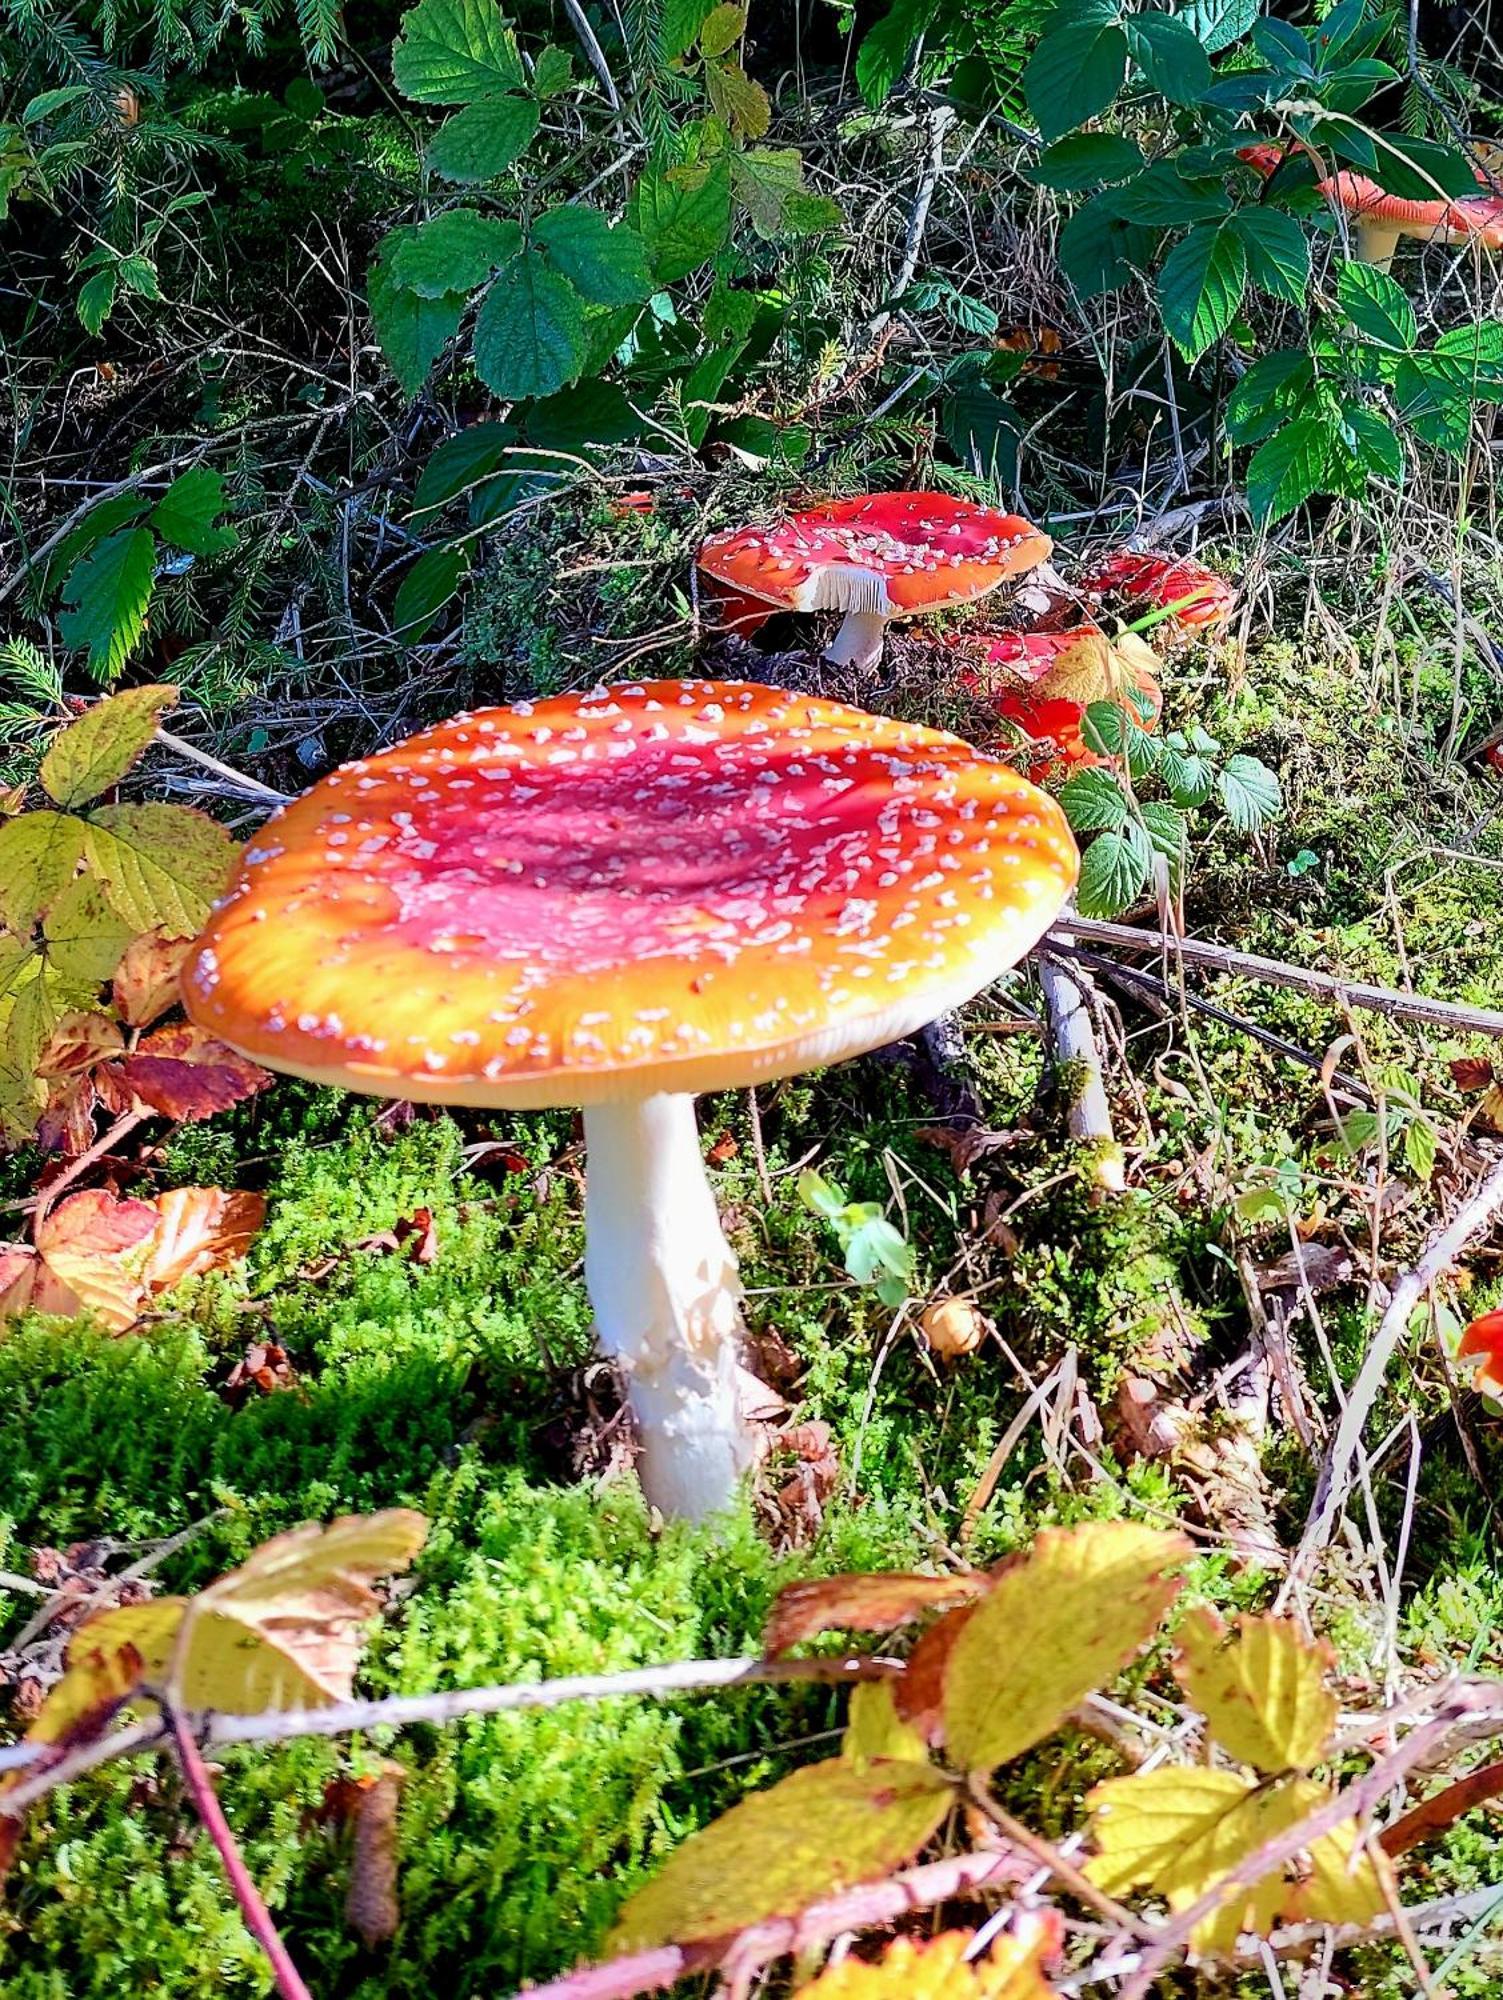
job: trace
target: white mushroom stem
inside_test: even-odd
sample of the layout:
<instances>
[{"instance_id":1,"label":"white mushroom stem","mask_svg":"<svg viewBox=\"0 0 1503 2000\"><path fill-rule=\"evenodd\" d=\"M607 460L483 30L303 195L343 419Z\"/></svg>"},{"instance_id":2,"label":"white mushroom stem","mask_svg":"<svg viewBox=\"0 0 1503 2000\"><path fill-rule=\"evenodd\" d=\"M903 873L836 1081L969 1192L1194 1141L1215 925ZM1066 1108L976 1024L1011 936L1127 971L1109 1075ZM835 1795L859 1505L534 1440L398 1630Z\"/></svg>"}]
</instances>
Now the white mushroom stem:
<instances>
[{"instance_id":1,"label":"white mushroom stem","mask_svg":"<svg viewBox=\"0 0 1503 2000\"><path fill-rule=\"evenodd\" d=\"M600 1346L621 1368L640 1437L639 1475L645 1496L664 1514L700 1521L730 1506L753 1457L753 1436L742 1414L738 1389L738 1353L742 1330L736 1259L724 1236L703 1164L692 1096L660 1093L643 1099L590 1106L584 1112L587 1158L585 1270Z\"/></svg>"},{"instance_id":2,"label":"white mushroom stem","mask_svg":"<svg viewBox=\"0 0 1503 2000\"><path fill-rule=\"evenodd\" d=\"M869 611L853 609L846 616L834 638L825 649L823 656L830 663L862 669L872 666L880 659L887 621L887 617Z\"/></svg>"},{"instance_id":3,"label":"white mushroom stem","mask_svg":"<svg viewBox=\"0 0 1503 2000\"><path fill-rule=\"evenodd\" d=\"M1086 1156L1092 1181L1101 1192L1121 1193L1126 1185L1122 1150L1115 1138L1089 1002L1081 983L1045 952L1039 954L1038 965L1055 1061L1060 1070L1067 1100L1067 1122L1070 1136Z\"/></svg>"}]
</instances>

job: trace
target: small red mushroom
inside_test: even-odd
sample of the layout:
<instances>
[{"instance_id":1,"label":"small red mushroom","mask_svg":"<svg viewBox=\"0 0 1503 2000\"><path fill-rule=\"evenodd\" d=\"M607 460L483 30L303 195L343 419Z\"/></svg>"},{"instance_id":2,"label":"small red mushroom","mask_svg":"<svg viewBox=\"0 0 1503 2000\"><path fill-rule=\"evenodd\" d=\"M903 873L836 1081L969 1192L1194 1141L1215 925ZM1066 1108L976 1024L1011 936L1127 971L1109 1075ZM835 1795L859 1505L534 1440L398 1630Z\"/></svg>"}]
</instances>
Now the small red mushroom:
<instances>
[{"instance_id":1,"label":"small red mushroom","mask_svg":"<svg viewBox=\"0 0 1503 2000\"><path fill-rule=\"evenodd\" d=\"M764 600L714 578L707 575L707 582L702 594L705 626L715 633L731 632L747 640L775 615L774 607Z\"/></svg>"},{"instance_id":2,"label":"small red mushroom","mask_svg":"<svg viewBox=\"0 0 1503 2000\"><path fill-rule=\"evenodd\" d=\"M1458 1359L1475 1359L1476 1365L1473 1375L1473 1386L1478 1392L1503 1401L1503 1309L1495 1309L1473 1320L1465 1330L1456 1350Z\"/></svg>"},{"instance_id":3,"label":"small red mushroom","mask_svg":"<svg viewBox=\"0 0 1503 2000\"><path fill-rule=\"evenodd\" d=\"M968 686L989 696L996 713L1015 724L1031 740L1050 745L1050 753L1030 768L1030 778L1038 783L1059 763L1078 768L1110 761L1087 744L1083 728L1086 708L1099 701L1117 701L1144 730L1156 726L1162 704L1156 655L1132 634L1113 641L1098 627L1088 622L1064 633L999 634L959 643L980 656L978 667L963 676Z\"/></svg>"},{"instance_id":4,"label":"small red mushroom","mask_svg":"<svg viewBox=\"0 0 1503 2000\"><path fill-rule=\"evenodd\" d=\"M837 664L865 668L878 660L889 620L952 607L982 596L1007 579L1048 560L1052 540L1023 518L940 493L894 492L830 502L801 511L767 527L736 530L711 537L700 549L699 566L716 581L777 608L801 611L835 610L846 617L823 657Z\"/></svg>"},{"instance_id":5,"label":"small red mushroom","mask_svg":"<svg viewBox=\"0 0 1503 2000\"><path fill-rule=\"evenodd\" d=\"M1187 630L1202 631L1228 622L1238 600L1235 590L1226 580L1195 561L1162 553L1121 550L1099 560L1081 580L1080 589L1094 602L1113 595L1126 603L1170 612L1175 623Z\"/></svg>"}]
</instances>

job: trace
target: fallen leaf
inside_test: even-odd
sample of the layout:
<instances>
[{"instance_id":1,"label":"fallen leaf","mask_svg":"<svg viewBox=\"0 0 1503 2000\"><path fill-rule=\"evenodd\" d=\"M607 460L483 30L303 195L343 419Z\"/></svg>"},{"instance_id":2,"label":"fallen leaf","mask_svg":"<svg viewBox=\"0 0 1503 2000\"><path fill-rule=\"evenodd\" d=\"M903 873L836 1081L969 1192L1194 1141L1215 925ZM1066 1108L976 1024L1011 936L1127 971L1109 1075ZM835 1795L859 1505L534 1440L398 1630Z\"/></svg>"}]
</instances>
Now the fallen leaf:
<instances>
[{"instance_id":1,"label":"fallen leaf","mask_svg":"<svg viewBox=\"0 0 1503 2000\"><path fill-rule=\"evenodd\" d=\"M186 1187L169 1191L155 1198L158 1222L141 1271L143 1282L153 1294L168 1291L187 1278L221 1268L243 1257L265 1218L266 1200L258 1193L207 1187Z\"/></svg>"},{"instance_id":2,"label":"fallen leaf","mask_svg":"<svg viewBox=\"0 0 1503 2000\"><path fill-rule=\"evenodd\" d=\"M888 1631L919 1616L923 1611L978 1594L986 1585L981 1573L952 1576L894 1573L851 1573L796 1582L782 1588L775 1599L764 1630L762 1647L767 1658L775 1660L794 1646L826 1630Z\"/></svg>"},{"instance_id":3,"label":"fallen leaf","mask_svg":"<svg viewBox=\"0 0 1503 2000\"><path fill-rule=\"evenodd\" d=\"M993 1152L1016 1147L1027 1135L1020 1130L992 1129L975 1122L928 1125L915 1129L914 1137L946 1153L956 1173L963 1176L980 1159Z\"/></svg>"},{"instance_id":4,"label":"fallen leaf","mask_svg":"<svg viewBox=\"0 0 1503 2000\"><path fill-rule=\"evenodd\" d=\"M350 1877L345 1900L345 1917L368 1951L391 1940L401 1923L397 1890L398 1814L401 1787L406 1775L402 1766L388 1760L372 1783L362 1789L353 1813L354 1843Z\"/></svg>"},{"instance_id":5,"label":"fallen leaf","mask_svg":"<svg viewBox=\"0 0 1503 2000\"><path fill-rule=\"evenodd\" d=\"M411 1262L421 1265L431 1264L438 1255L438 1235L431 1207L417 1208L410 1217L401 1218L396 1222L393 1232L397 1246L405 1249Z\"/></svg>"},{"instance_id":6,"label":"fallen leaf","mask_svg":"<svg viewBox=\"0 0 1503 2000\"><path fill-rule=\"evenodd\" d=\"M194 939L170 939L157 929L140 935L128 945L113 975L113 1003L123 1022L137 1028L148 1026L180 1001L180 973L193 946Z\"/></svg>"},{"instance_id":7,"label":"fallen leaf","mask_svg":"<svg viewBox=\"0 0 1503 2000\"><path fill-rule=\"evenodd\" d=\"M271 1083L271 1074L194 1025L185 1023L157 1029L120 1061L105 1066L108 1077L153 1110L179 1122L204 1119L251 1096Z\"/></svg>"},{"instance_id":8,"label":"fallen leaf","mask_svg":"<svg viewBox=\"0 0 1503 2000\"><path fill-rule=\"evenodd\" d=\"M770 1788L752 1795L678 1846L655 1878L627 1899L607 1944L613 1954L644 1950L665 1943L717 1939L769 1918L792 1915L825 1896L885 1875L911 1858L939 1828L955 1795L951 1783L929 1764L884 1762L861 1769L835 1758L803 1767Z\"/></svg>"},{"instance_id":9,"label":"fallen leaf","mask_svg":"<svg viewBox=\"0 0 1503 2000\"><path fill-rule=\"evenodd\" d=\"M275 1341L253 1342L232 1368L224 1385L224 1397L231 1407L238 1407L253 1390L266 1394L296 1385L297 1376L286 1349Z\"/></svg>"}]
</instances>

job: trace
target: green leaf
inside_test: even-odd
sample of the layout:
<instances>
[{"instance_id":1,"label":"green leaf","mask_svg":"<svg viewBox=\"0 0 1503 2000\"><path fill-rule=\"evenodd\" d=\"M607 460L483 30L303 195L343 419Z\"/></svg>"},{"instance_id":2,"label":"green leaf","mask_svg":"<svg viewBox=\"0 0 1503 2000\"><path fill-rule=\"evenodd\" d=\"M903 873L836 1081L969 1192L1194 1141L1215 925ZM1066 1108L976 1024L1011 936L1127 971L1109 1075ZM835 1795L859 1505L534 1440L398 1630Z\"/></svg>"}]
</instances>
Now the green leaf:
<instances>
[{"instance_id":1,"label":"green leaf","mask_svg":"<svg viewBox=\"0 0 1503 2000\"><path fill-rule=\"evenodd\" d=\"M533 225L531 243L590 302L606 306L635 304L646 298L652 287L641 239L626 225L611 226L597 210L568 204L546 212Z\"/></svg>"},{"instance_id":2,"label":"green leaf","mask_svg":"<svg viewBox=\"0 0 1503 2000\"><path fill-rule=\"evenodd\" d=\"M1403 1136L1403 1151L1407 1169L1420 1181L1427 1182L1433 1177L1438 1151L1438 1140L1435 1128L1426 1117L1414 1117L1405 1126Z\"/></svg>"},{"instance_id":3,"label":"green leaf","mask_svg":"<svg viewBox=\"0 0 1503 2000\"><path fill-rule=\"evenodd\" d=\"M471 291L485 281L492 271L516 255L522 240L518 223L483 215L474 209L460 208L446 212L417 227L396 246L391 261L392 278L399 285L425 299L441 299L451 293Z\"/></svg>"},{"instance_id":4,"label":"green leaf","mask_svg":"<svg viewBox=\"0 0 1503 2000\"><path fill-rule=\"evenodd\" d=\"M1299 306L1304 305L1310 276L1310 248L1305 232L1294 218L1277 210L1259 205L1240 209L1229 221L1246 253L1249 282L1269 296Z\"/></svg>"},{"instance_id":5,"label":"green leaf","mask_svg":"<svg viewBox=\"0 0 1503 2000\"><path fill-rule=\"evenodd\" d=\"M462 544L429 549L417 559L403 578L394 602L393 623L394 632L409 643L421 638L442 608L453 599L468 568L469 552Z\"/></svg>"},{"instance_id":6,"label":"green leaf","mask_svg":"<svg viewBox=\"0 0 1503 2000\"><path fill-rule=\"evenodd\" d=\"M715 1939L772 1917L792 1915L823 1896L885 1875L913 1855L940 1826L955 1796L952 1787L933 1766L883 1760L860 1766L839 1758L803 1767L772 1786L750 1796L677 1847L655 1877L625 1901L606 1947L612 1953L637 1952L663 1943Z\"/></svg>"},{"instance_id":7,"label":"green leaf","mask_svg":"<svg viewBox=\"0 0 1503 2000\"><path fill-rule=\"evenodd\" d=\"M919 38L926 33L938 12L939 0L896 0L896 4L863 35L856 57L855 70L856 84L866 105L876 108L885 101L903 74Z\"/></svg>"},{"instance_id":8,"label":"green leaf","mask_svg":"<svg viewBox=\"0 0 1503 2000\"><path fill-rule=\"evenodd\" d=\"M399 38L393 50L393 75L398 89L416 102L464 105L525 87L525 79L514 36L499 7L490 0L420 0L420 4L402 16Z\"/></svg>"},{"instance_id":9,"label":"green leaf","mask_svg":"<svg viewBox=\"0 0 1503 2000\"><path fill-rule=\"evenodd\" d=\"M469 426L436 446L419 478L414 498L413 518L432 511L462 494L493 470L516 435L513 426L502 422L481 422Z\"/></svg>"},{"instance_id":10,"label":"green leaf","mask_svg":"<svg viewBox=\"0 0 1503 2000\"><path fill-rule=\"evenodd\" d=\"M1147 836L1134 821L1119 831L1101 832L1084 851L1077 890L1077 907L1083 916L1111 919L1131 905L1142 892L1150 877L1152 850Z\"/></svg>"},{"instance_id":11,"label":"green leaf","mask_svg":"<svg viewBox=\"0 0 1503 2000\"><path fill-rule=\"evenodd\" d=\"M1227 225L1206 223L1199 225L1171 250L1161 269L1158 282L1158 299L1165 327L1186 358L1194 362L1232 325L1241 303L1247 280L1247 257L1241 241Z\"/></svg>"},{"instance_id":12,"label":"green leaf","mask_svg":"<svg viewBox=\"0 0 1503 2000\"><path fill-rule=\"evenodd\" d=\"M1400 417L1422 441L1458 456L1466 450L1470 437L1472 400L1466 365L1434 354L1412 354L1401 358L1394 373L1394 393Z\"/></svg>"},{"instance_id":13,"label":"green leaf","mask_svg":"<svg viewBox=\"0 0 1503 2000\"><path fill-rule=\"evenodd\" d=\"M21 113L22 126L42 122L56 113L91 95L91 86L86 83L48 89L34 96L26 103Z\"/></svg>"},{"instance_id":14,"label":"green leaf","mask_svg":"<svg viewBox=\"0 0 1503 2000\"><path fill-rule=\"evenodd\" d=\"M1141 175L1110 198L1115 212L1123 221L1150 227L1177 227L1226 215L1232 203L1224 186L1204 179L1188 182L1173 161L1161 161L1147 167Z\"/></svg>"},{"instance_id":15,"label":"green leaf","mask_svg":"<svg viewBox=\"0 0 1503 2000\"><path fill-rule=\"evenodd\" d=\"M1033 170L1032 177L1039 184L1061 191L1079 191L1126 180L1143 169L1143 156L1134 142L1117 135L1097 132L1078 132L1047 146Z\"/></svg>"},{"instance_id":16,"label":"green leaf","mask_svg":"<svg viewBox=\"0 0 1503 2000\"><path fill-rule=\"evenodd\" d=\"M746 209L758 234L766 240L840 226L845 220L837 205L805 192L803 156L797 149L756 147L731 155L730 168L734 197Z\"/></svg>"},{"instance_id":17,"label":"green leaf","mask_svg":"<svg viewBox=\"0 0 1503 2000\"><path fill-rule=\"evenodd\" d=\"M1258 0L1191 0L1178 10L1178 17L1192 30L1207 55L1215 55L1250 33L1258 17Z\"/></svg>"},{"instance_id":18,"label":"green leaf","mask_svg":"<svg viewBox=\"0 0 1503 2000\"><path fill-rule=\"evenodd\" d=\"M474 362L481 380L498 396L511 400L554 393L578 375L588 352L583 302L578 292L536 252L526 249L503 266L481 306L475 325Z\"/></svg>"},{"instance_id":19,"label":"green leaf","mask_svg":"<svg viewBox=\"0 0 1503 2000\"><path fill-rule=\"evenodd\" d=\"M548 100L560 95L571 87L573 80L573 58L567 50L550 44L540 51L535 61L532 81L533 93L541 100Z\"/></svg>"},{"instance_id":20,"label":"green leaf","mask_svg":"<svg viewBox=\"0 0 1503 2000\"><path fill-rule=\"evenodd\" d=\"M729 162L721 157L706 172L650 169L641 176L633 193L628 218L644 243L654 283L660 286L671 284L699 267L723 248L729 237L731 186Z\"/></svg>"},{"instance_id":21,"label":"green leaf","mask_svg":"<svg viewBox=\"0 0 1503 2000\"><path fill-rule=\"evenodd\" d=\"M192 937L202 928L214 899L222 893L235 859L235 846L227 830L209 816L191 808L168 804L128 804L101 807L84 822L84 856L118 913L139 932L160 928L168 938Z\"/></svg>"},{"instance_id":22,"label":"green leaf","mask_svg":"<svg viewBox=\"0 0 1503 2000\"><path fill-rule=\"evenodd\" d=\"M427 159L431 168L446 179L461 185L489 181L502 173L526 150L537 130L541 113L534 99L505 95L471 104L449 116L428 146Z\"/></svg>"},{"instance_id":23,"label":"green leaf","mask_svg":"<svg viewBox=\"0 0 1503 2000\"><path fill-rule=\"evenodd\" d=\"M1369 474L1397 483L1402 479L1404 468L1403 446L1391 423L1375 411L1357 405L1346 405L1342 412L1341 423L1355 457Z\"/></svg>"},{"instance_id":24,"label":"green leaf","mask_svg":"<svg viewBox=\"0 0 1503 2000\"><path fill-rule=\"evenodd\" d=\"M1308 415L1295 418L1261 444L1249 464L1246 477L1248 500L1255 517L1259 522L1277 520L1316 494L1328 490L1339 442L1328 416Z\"/></svg>"},{"instance_id":25,"label":"green leaf","mask_svg":"<svg viewBox=\"0 0 1503 2000\"><path fill-rule=\"evenodd\" d=\"M138 255L127 255L121 259L118 268L121 281L131 290L153 301L160 302L162 298L155 267L148 259Z\"/></svg>"},{"instance_id":26,"label":"green leaf","mask_svg":"<svg viewBox=\"0 0 1503 2000\"><path fill-rule=\"evenodd\" d=\"M1149 11L1129 18L1126 28L1131 55L1149 84L1173 104L1196 107L1212 83L1212 73L1205 51L1191 26L1173 15Z\"/></svg>"},{"instance_id":27,"label":"green leaf","mask_svg":"<svg viewBox=\"0 0 1503 2000\"><path fill-rule=\"evenodd\" d=\"M58 625L65 645L88 649L88 669L97 679L106 680L118 675L144 632L156 565L156 541L145 527L121 530L98 543L69 573L62 588L65 601L71 608L59 614Z\"/></svg>"},{"instance_id":28,"label":"green leaf","mask_svg":"<svg viewBox=\"0 0 1503 2000\"><path fill-rule=\"evenodd\" d=\"M28 812L0 823L0 918L10 930L22 936L30 932L41 912L72 875L83 852L84 822L73 816L42 810Z\"/></svg>"},{"instance_id":29,"label":"green leaf","mask_svg":"<svg viewBox=\"0 0 1503 2000\"><path fill-rule=\"evenodd\" d=\"M1052 141L1107 110L1121 91L1125 75L1129 41L1121 26L1092 20L1052 30L1038 45L1023 74L1023 90L1045 140Z\"/></svg>"},{"instance_id":30,"label":"green leaf","mask_svg":"<svg viewBox=\"0 0 1503 2000\"><path fill-rule=\"evenodd\" d=\"M1277 775L1257 758L1238 753L1228 758L1217 778L1217 791L1228 818L1237 831L1244 834L1254 834L1277 815L1281 806L1281 789Z\"/></svg>"},{"instance_id":31,"label":"green leaf","mask_svg":"<svg viewBox=\"0 0 1503 2000\"><path fill-rule=\"evenodd\" d=\"M1061 270L1083 300L1095 298L1125 286L1151 254L1155 239L1150 232L1122 223L1115 212L1115 195L1097 196L1075 212L1061 231L1057 252Z\"/></svg>"},{"instance_id":32,"label":"green leaf","mask_svg":"<svg viewBox=\"0 0 1503 2000\"><path fill-rule=\"evenodd\" d=\"M715 0L659 0L659 31L663 56L669 62L688 53L697 40L701 27Z\"/></svg>"},{"instance_id":33,"label":"green leaf","mask_svg":"<svg viewBox=\"0 0 1503 2000\"><path fill-rule=\"evenodd\" d=\"M1418 336L1417 316L1405 293L1387 274L1364 262L1347 262L1339 272L1337 287L1338 304L1354 327L1387 348L1404 351L1412 349Z\"/></svg>"},{"instance_id":34,"label":"green leaf","mask_svg":"<svg viewBox=\"0 0 1503 2000\"><path fill-rule=\"evenodd\" d=\"M617 444L642 435L649 422L634 408L620 387L597 380L585 380L573 388L533 404L525 421L527 442L544 450L576 454L592 446Z\"/></svg>"},{"instance_id":35,"label":"green leaf","mask_svg":"<svg viewBox=\"0 0 1503 2000\"><path fill-rule=\"evenodd\" d=\"M40 766L39 777L45 790L58 806L73 809L119 782L133 767L156 734L160 714L177 703L179 690L171 685L152 685L130 689L98 701L54 738Z\"/></svg>"},{"instance_id":36,"label":"green leaf","mask_svg":"<svg viewBox=\"0 0 1503 2000\"><path fill-rule=\"evenodd\" d=\"M224 475L202 464L185 471L167 489L152 511L150 521L164 540L176 548L197 555L209 556L234 547L238 538L233 527L214 524L226 507Z\"/></svg>"},{"instance_id":37,"label":"green leaf","mask_svg":"<svg viewBox=\"0 0 1503 2000\"><path fill-rule=\"evenodd\" d=\"M1183 885L1187 856L1187 826L1182 813L1176 805L1161 801L1150 801L1138 807L1142 823L1154 852L1167 862L1170 892L1177 895Z\"/></svg>"},{"instance_id":38,"label":"green leaf","mask_svg":"<svg viewBox=\"0 0 1503 2000\"><path fill-rule=\"evenodd\" d=\"M1159 739L1158 774L1170 793L1175 806L1183 810L1189 810L1206 802L1213 793L1216 771L1207 757L1185 749L1183 737L1176 742L1172 739Z\"/></svg>"},{"instance_id":39,"label":"green leaf","mask_svg":"<svg viewBox=\"0 0 1503 2000\"><path fill-rule=\"evenodd\" d=\"M425 382L433 364L457 330L467 301L463 293L454 292L432 300L399 286L391 274L389 259L416 230L406 225L388 233L368 276L368 303L375 334L384 355L403 391L411 397Z\"/></svg>"},{"instance_id":40,"label":"green leaf","mask_svg":"<svg viewBox=\"0 0 1503 2000\"><path fill-rule=\"evenodd\" d=\"M1073 830L1077 833L1120 829L1131 817L1129 805L1119 785L1109 772L1100 768L1088 768L1071 777L1059 791L1059 801Z\"/></svg>"},{"instance_id":41,"label":"green leaf","mask_svg":"<svg viewBox=\"0 0 1503 2000\"><path fill-rule=\"evenodd\" d=\"M1228 400L1225 419L1228 434L1235 443L1252 445L1267 437L1306 403L1314 378L1314 365L1305 349L1277 350L1254 363L1238 382Z\"/></svg>"},{"instance_id":42,"label":"green leaf","mask_svg":"<svg viewBox=\"0 0 1503 2000\"><path fill-rule=\"evenodd\" d=\"M80 288L76 303L76 310L80 322L91 336L97 336L113 308L116 298L118 265L111 263L95 271Z\"/></svg>"},{"instance_id":43,"label":"green leaf","mask_svg":"<svg viewBox=\"0 0 1503 2000\"><path fill-rule=\"evenodd\" d=\"M1015 482L1022 425L1013 406L980 381L962 381L944 398L939 408L945 435L959 462L982 478L993 479L1006 489Z\"/></svg>"},{"instance_id":44,"label":"green leaf","mask_svg":"<svg viewBox=\"0 0 1503 2000\"><path fill-rule=\"evenodd\" d=\"M747 24L746 9L730 0L722 0L722 4L714 6L705 18L699 31L698 42L701 54L708 58L720 57L737 44L745 32Z\"/></svg>"},{"instance_id":45,"label":"green leaf","mask_svg":"<svg viewBox=\"0 0 1503 2000\"><path fill-rule=\"evenodd\" d=\"M714 112L738 137L759 139L768 131L772 116L771 102L762 86L750 77L739 64L726 57L706 66L704 74L707 92Z\"/></svg>"}]
</instances>

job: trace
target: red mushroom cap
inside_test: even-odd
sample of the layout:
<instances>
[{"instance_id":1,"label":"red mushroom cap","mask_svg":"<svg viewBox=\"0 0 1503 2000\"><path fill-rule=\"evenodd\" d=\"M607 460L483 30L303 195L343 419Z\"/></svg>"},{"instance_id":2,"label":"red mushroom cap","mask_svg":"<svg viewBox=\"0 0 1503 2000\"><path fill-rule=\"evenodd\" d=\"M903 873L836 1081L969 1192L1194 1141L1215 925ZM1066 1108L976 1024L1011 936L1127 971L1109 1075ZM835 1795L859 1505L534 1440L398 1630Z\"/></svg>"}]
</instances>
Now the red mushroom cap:
<instances>
[{"instance_id":1,"label":"red mushroom cap","mask_svg":"<svg viewBox=\"0 0 1503 2000\"><path fill-rule=\"evenodd\" d=\"M1114 643L1094 624L1086 623L1065 632L991 635L978 643L973 639L964 650L980 656L980 669L963 676L968 686L989 696L996 713L1015 724L1031 740L1053 744L1055 754L1029 769L1035 783L1059 760L1070 766L1096 765L1111 761L1090 748L1083 731L1085 709L1097 701L1116 700L1144 730L1155 728L1163 702L1152 650L1129 635Z\"/></svg>"},{"instance_id":2,"label":"red mushroom cap","mask_svg":"<svg viewBox=\"0 0 1503 2000\"><path fill-rule=\"evenodd\" d=\"M1495 1309L1473 1320L1465 1330L1457 1348L1457 1359L1475 1358L1477 1363L1472 1384L1480 1392L1497 1399L1503 1399L1503 1309Z\"/></svg>"},{"instance_id":3,"label":"red mushroom cap","mask_svg":"<svg viewBox=\"0 0 1503 2000\"><path fill-rule=\"evenodd\" d=\"M1157 610L1173 607L1174 622L1187 629L1203 629L1228 622L1237 603L1237 592L1226 580L1195 561L1155 552L1118 551L1097 562L1081 580L1080 589L1095 600L1111 594L1131 604L1141 604Z\"/></svg>"},{"instance_id":4,"label":"red mushroom cap","mask_svg":"<svg viewBox=\"0 0 1503 2000\"><path fill-rule=\"evenodd\" d=\"M854 609L892 617L935 610L979 597L1007 579L1048 559L1052 540L1023 518L937 492L895 492L830 502L796 513L768 527L739 530L711 537L700 550L699 565L720 581L775 605L801 611Z\"/></svg>"},{"instance_id":5,"label":"red mushroom cap","mask_svg":"<svg viewBox=\"0 0 1503 2000\"><path fill-rule=\"evenodd\" d=\"M1020 959L1053 920L1074 884L1079 856L1060 808L1002 764L950 736L810 698L737 682L663 681L465 715L333 773L265 825L187 965L182 986L191 1018L275 1068L386 1096L515 1107L575 1104L732 1086L837 1060L912 1032Z\"/></svg>"}]
</instances>

